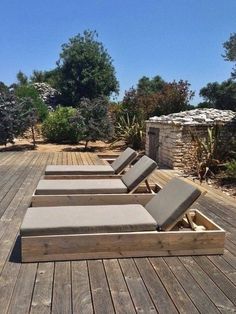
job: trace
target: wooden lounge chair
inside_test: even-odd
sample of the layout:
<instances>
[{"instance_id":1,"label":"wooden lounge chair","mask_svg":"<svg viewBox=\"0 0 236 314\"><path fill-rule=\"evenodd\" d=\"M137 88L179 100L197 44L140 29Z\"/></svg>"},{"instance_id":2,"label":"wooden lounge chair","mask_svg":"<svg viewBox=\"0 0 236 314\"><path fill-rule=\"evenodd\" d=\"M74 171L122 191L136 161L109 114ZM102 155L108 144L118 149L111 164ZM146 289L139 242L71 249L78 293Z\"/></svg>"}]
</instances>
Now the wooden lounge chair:
<instances>
[{"instance_id":1,"label":"wooden lounge chair","mask_svg":"<svg viewBox=\"0 0 236 314\"><path fill-rule=\"evenodd\" d=\"M127 166L138 156L138 153L132 149L128 147L125 151L120 154L111 164L103 165L49 165L46 167L45 174L48 178L49 176L53 179L54 175L56 179L61 177L64 178L71 176L86 175L116 175L122 173Z\"/></svg>"},{"instance_id":2,"label":"wooden lounge chair","mask_svg":"<svg viewBox=\"0 0 236 314\"><path fill-rule=\"evenodd\" d=\"M139 204L119 205L106 205L51 207L34 207L27 210L20 230L21 238L22 262L32 262L81 259L108 258L151 256L186 255L217 254L223 254L225 232L197 210L188 211L193 202L200 196L201 192L195 187L179 179L175 178L156 195L144 206ZM183 217L187 214L191 220L191 224ZM194 230L190 229L194 225Z\"/></svg>"},{"instance_id":3,"label":"wooden lounge chair","mask_svg":"<svg viewBox=\"0 0 236 314\"><path fill-rule=\"evenodd\" d=\"M93 179L67 180L40 180L37 187L35 191L35 195L61 195L84 194L105 194L128 193L132 193L139 186L141 182L145 181L150 174L156 169L157 165L155 161L144 155L139 161L122 176L118 179L101 179L97 180Z\"/></svg>"}]
</instances>

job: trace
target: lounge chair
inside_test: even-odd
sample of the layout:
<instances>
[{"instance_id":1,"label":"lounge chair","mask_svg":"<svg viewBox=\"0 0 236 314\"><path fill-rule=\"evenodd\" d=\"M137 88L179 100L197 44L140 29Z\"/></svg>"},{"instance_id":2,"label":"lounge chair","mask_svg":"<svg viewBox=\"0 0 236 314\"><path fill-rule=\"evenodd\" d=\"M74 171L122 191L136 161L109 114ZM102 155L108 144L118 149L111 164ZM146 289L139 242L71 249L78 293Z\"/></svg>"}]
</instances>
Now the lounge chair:
<instances>
[{"instance_id":1,"label":"lounge chair","mask_svg":"<svg viewBox=\"0 0 236 314\"><path fill-rule=\"evenodd\" d=\"M106 165L49 165L47 166L45 171L45 175L54 175L59 175L63 176L70 175L109 175L120 174L138 155L138 153L129 147L117 157L117 159L110 164Z\"/></svg>"},{"instance_id":2,"label":"lounge chair","mask_svg":"<svg viewBox=\"0 0 236 314\"><path fill-rule=\"evenodd\" d=\"M155 161L146 156L144 156L131 168L119 179L101 179L97 180L93 179L67 180L40 180L38 185L35 191L35 195L60 195L83 194L105 194L126 193L130 193L134 191L139 186L141 182L145 181L150 174L156 169L157 165Z\"/></svg>"},{"instance_id":3,"label":"lounge chair","mask_svg":"<svg viewBox=\"0 0 236 314\"><path fill-rule=\"evenodd\" d=\"M59 207L34 207L27 210L20 230L22 253L22 262L29 262L103 258L135 257L142 256L194 255L205 254L223 254L225 232L219 227L196 210L189 213L189 208L192 204L202 193L197 188L179 179L175 178L170 182L144 206L138 204L118 205L71 206ZM188 227L188 220L182 217L187 213L192 220ZM190 229L191 225L196 225L195 230ZM200 223L202 227L198 229Z\"/></svg>"}]
</instances>

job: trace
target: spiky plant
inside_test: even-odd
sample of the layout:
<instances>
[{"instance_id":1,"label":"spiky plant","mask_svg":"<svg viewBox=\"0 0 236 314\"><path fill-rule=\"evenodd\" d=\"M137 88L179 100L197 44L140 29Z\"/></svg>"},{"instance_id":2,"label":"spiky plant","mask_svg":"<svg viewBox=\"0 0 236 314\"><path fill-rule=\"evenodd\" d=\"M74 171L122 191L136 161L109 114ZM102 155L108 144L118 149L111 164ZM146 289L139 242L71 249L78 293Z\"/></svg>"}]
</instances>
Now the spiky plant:
<instances>
[{"instance_id":1,"label":"spiky plant","mask_svg":"<svg viewBox=\"0 0 236 314\"><path fill-rule=\"evenodd\" d=\"M139 149L143 148L144 144L145 133L144 130L144 122L142 121L138 121L138 119L134 115L131 119L128 113L126 114L121 116L118 121L115 127L115 132L116 138L113 144L117 142L118 141L123 140L126 144L131 146L135 149Z\"/></svg>"}]
</instances>

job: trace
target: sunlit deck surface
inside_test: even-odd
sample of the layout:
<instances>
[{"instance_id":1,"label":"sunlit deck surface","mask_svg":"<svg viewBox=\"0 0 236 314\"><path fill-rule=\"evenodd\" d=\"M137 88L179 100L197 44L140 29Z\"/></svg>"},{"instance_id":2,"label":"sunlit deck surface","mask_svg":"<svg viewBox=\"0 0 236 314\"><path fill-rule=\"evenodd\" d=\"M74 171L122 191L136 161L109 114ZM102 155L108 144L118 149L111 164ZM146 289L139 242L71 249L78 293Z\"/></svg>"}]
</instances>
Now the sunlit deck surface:
<instances>
[{"instance_id":1,"label":"sunlit deck surface","mask_svg":"<svg viewBox=\"0 0 236 314\"><path fill-rule=\"evenodd\" d=\"M96 155L70 152L56 153L14 152L2 152L0 156L0 290L0 313L69 313L157 313L227 313L236 312L236 208L235 203L230 197L224 197L222 193L212 191L201 197L199 201L194 207L199 209L227 231L226 248L223 256L210 256L151 258L137 258L62 262L36 263L20 264L20 252L19 229L26 210L30 203L32 194L47 164L91 164L100 162ZM163 186L173 175L175 171L159 170L151 179Z\"/></svg>"}]
</instances>

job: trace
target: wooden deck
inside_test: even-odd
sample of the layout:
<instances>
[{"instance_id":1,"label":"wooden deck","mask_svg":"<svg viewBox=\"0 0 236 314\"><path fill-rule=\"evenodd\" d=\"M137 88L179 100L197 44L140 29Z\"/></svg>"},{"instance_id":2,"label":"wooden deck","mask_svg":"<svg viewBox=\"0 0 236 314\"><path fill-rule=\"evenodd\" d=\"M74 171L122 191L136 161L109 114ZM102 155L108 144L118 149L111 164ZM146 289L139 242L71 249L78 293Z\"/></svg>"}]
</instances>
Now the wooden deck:
<instances>
[{"instance_id":1,"label":"wooden deck","mask_svg":"<svg viewBox=\"0 0 236 314\"><path fill-rule=\"evenodd\" d=\"M94 155L75 153L0 152L0 313L14 313L18 314L35 313L117 313L199 313L229 313L236 312L236 206L232 199L212 190L200 199L194 207L201 210L227 231L226 249L224 256L212 256L153 258L145 258L60 262L20 264L20 243L18 235L20 225L31 198L34 189L47 164L91 164L99 161ZM158 170L152 179L163 186L170 179L174 172Z\"/></svg>"}]
</instances>

